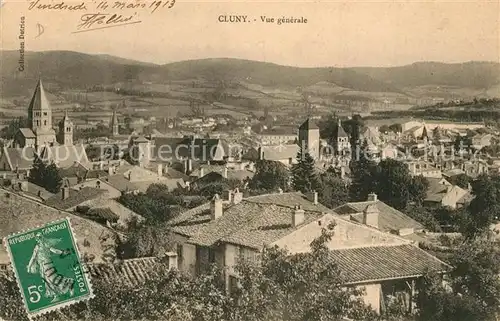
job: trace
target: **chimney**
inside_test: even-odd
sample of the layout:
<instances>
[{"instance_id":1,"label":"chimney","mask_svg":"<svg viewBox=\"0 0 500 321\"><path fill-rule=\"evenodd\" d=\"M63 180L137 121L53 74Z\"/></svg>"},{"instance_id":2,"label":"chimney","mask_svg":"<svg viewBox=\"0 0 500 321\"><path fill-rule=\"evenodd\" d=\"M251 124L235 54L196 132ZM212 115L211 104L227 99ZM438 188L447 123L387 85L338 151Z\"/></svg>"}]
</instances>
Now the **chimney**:
<instances>
[{"instance_id":1,"label":"chimney","mask_svg":"<svg viewBox=\"0 0 500 321\"><path fill-rule=\"evenodd\" d=\"M26 177L28 178L30 174L30 170L29 168L26 172Z\"/></svg>"},{"instance_id":2,"label":"chimney","mask_svg":"<svg viewBox=\"0 0 500 321\"><path fill-rule=\"evenodd\" d=\"M313 191L306 194L307 199L315 205L318 205L318 192L314 191Z\"/></svg>"},{"instance_id":3,"label":"chimney","mask_svg":"<svg viewBox=\"0 0 500 321\"><path fill-rule=\"evenodd\" d=\"M70 190L71 189L67 186L65 186L61 189L62 193L62 199L65 200L65 199L69 198Z\"/></svg>"},{"instance_id":4,"label":"chimney","mask_svg":"<svg viewBox=\"0 0 500 321\"><path fill-rule=\"evenodd\" d=\"M368 194L368 198L367 201L369 201L373 202L378 201L378 197L377 194L373 193L369 193L371 194Z\"/></svg>"},{"instance_id":5,"label":"chimney","mask_svg":"<svg viewBox=\"0 0 500 321\"><path fill-rule=\"evenodd\" d=\"M220 198L218 194L217 195L216 193L211 202L211 219L214 220L218 219L219 218L223 215L223 202Z\"/></svg>"},{"instance_id":6,"label":"chimney","mask_svg":"<svg viewBox=\"0 0 500 321\"><path fill-rule=\"evenodd\" d=\"M101 161L99 163L99 169L102 170L104 169L104 163L105 162Z\"/></svg>"},{"instance_id":7,"label":"chimney","mask_svg":"<svg viewBox=\"0 0 500 321\"><path fill-rule=\"evenodd\" d=\"M278 188L278 192L279 194L283 194L283 189L282 188Z\"/></svg>"},{"instance_id":8,"label":"chimney","mask_svg":"<svg viewBox=\"0 0 500 321\"><path fill-rule=\"evenodd\" d=\"M227 190L225 191L224 192L224 196L223 198L229 203L231 203L233 199L233 192L231 190Z\"/></svg>"},{"instance_id":9,"label":"chimney","mask_svg":"<svg viewBox=\"0 0 500 321\"><path fill-rule=\"evenodd\" d=\"M163 169L162 164L158 164L157 167L157 171L158 177L162 177L163 175Z\"/></svg>"},{"instance_id":10,"label":"chimney","mask_svg":"<svg viewBox=\"0 0 500 321\"><path fill-rule=\"evenodd\" d=\"M25 181L20 181L19 183L19 187L21 191L26 192L28 191L28 182L24 180Z\"/></svg>"},{"instance_id":11,"label":"chimney","mask_svg":"<svg viewBox=\"0 0 500 321\"><path fill-rule=\"evenodd\" d=\"M228 177L228 168L226 165L223 170L223 177L227 179Z\"/></svg>"},{"instance_id":12,"label":"chimney","mask_svg":"<svg viewBox=\"0 0 500 321\"><path fill-rule=\"evenodd\" d=\"M246 166L245 167L245 163L239 163L239 168L240 170L244 170Z\"/></svg>"},{"instance_id":13,"label":"chimney","mask_svg":"<svg viewBox=\"0 0 500 321\"><path fill-rule=\"evenodd\" d=\"M108 175L113 175L114 171L113 172L113 168L114 167L110 166L108 168Z\"/></svg>"},{"instance_id":14,"label":"chimney","mask_svg":"<svg viewBox=\"0 0 500 321\"><path fill-rule=\"evenodd\" d=\"M302 209L300 205L296 205L298 206L295 206L292 218L292 226L296 227L297 226L303 223L305 218L305 213L303 209Z\"/></svg>"},{"instance_id":15,"label":"chimney","mask_svg":"<svg viewBox=\"0 0 500 321\"><path fill-rule=\"evenodd\" d=\"M341 179L344 179L345 177L345 170L344 166L341 166L340 169L340 175Z\"/></svg>"},{"instance_id":16,"label":"chimney","mask_svg":"<svg viewBox=\"0 0 500 321\"><path fill-rule=\"evenodd\" d=\"M379 213L378 207L375 204L371 204L367 206L363 212L363 224L373 227L378 229Z\"/></svg>"},{"instance_id":17,"label":"chimney","mask_svg":"<svg viewBox=\"0 0 500 321\"><path fill-rule=\"evenodd\" d=\"M259 147L258 150L258 154L259 154L258 158L259 160L263 160L264 158L264 150L263 152L262 147Z\"/></svg>"},{"instance_id":18,"label":"chimney","mask_svg":"<svg viewBox=\"0 0 500 321\"><path fill-rule=\"evenodd\" d=\"M199 176L200 178L204 176L204 169L202 166L199 171Z\"/></svg>"},{"instance_id":19,"label":"chimney","mask_svg":"<svg viewBox=\"0 0 500 321\"><path fill-rule=\"evenodd\" d=\"M236 188L233 193L233 204L235 204L235 205L239 203L243 200L243 194L244 193L240 192L239 188Z\"/></svg>"}]
</instances>

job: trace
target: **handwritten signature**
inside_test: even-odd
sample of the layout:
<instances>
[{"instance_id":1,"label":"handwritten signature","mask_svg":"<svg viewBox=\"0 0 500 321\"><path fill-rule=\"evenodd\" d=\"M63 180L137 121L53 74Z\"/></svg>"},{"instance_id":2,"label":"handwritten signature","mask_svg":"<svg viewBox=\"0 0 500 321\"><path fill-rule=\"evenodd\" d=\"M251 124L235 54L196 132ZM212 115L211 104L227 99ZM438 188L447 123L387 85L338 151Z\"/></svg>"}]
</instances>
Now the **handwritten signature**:
<instances>
[{"instance_id":1,"label":"handwritten signature","mask_svg":"<svg viewBox=\"0 0 500 321\"><path fill-rule=\"evenodd\" d=\"M112 14L96 13L89 13L81 16L81 22L77 26L78 31L72 32L75 33L93 30L113 27L131 24L139 23L142 21L134 20L138 14L135 13L131 15Z\"/></svg>"}]
</instances>

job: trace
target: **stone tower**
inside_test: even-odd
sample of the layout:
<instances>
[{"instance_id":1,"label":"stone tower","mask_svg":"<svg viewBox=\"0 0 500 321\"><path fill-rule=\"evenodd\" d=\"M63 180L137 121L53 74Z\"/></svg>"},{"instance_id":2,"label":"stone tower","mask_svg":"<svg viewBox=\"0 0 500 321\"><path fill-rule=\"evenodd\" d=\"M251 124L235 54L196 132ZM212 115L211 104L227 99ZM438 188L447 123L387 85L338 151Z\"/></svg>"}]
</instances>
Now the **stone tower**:
<instances>
[{"instance_id":1,"label":"stone tower","mask_svg":"<svg viewBox=\"0 0 500 321\"><path fill-rule=\"evenodd\" d=\"M59 122L59 142L60 144L69 146L73 145L73 132L74 126L70 119L69 118L66 110L64 118Z\"/></svg>"},{"instance_id":2,"label":"stone tower","mask_svg":"<svg viewBox=\"0 0 500 321\"><path fill-rule=\"evenodd\" d=\"M119 135L119 125L117 116L116 111L114 108L112 118L110 124L110 126L112 130L112 135L115 136Z\"/></svg>"},{"instance_id":3,"label":"stone tower","mask_svg":"<svg viewBox=\"0 0 500 321\"><path fill-rule=\"evenodd\" d=\"M298 138L300 148L304 148L303 152L309 153L314 159L318 160L320 157L320 137L319 128L309 117L299 128L299 140Z\"/></svg>"},{"instance_id":4,"label":"stone tower","mask_svg":"<svg viewBox=\"0 0 500 321\"><path fill-rule=\"evenodd\" d=\"M36 137L36 146L49 145L53 145L56 141L55 132L52 126L52 115L51 108L46 96L41 79L40 79L36 87L28 109L28 118L32 130Z\"/></svg>"}]
</instances>

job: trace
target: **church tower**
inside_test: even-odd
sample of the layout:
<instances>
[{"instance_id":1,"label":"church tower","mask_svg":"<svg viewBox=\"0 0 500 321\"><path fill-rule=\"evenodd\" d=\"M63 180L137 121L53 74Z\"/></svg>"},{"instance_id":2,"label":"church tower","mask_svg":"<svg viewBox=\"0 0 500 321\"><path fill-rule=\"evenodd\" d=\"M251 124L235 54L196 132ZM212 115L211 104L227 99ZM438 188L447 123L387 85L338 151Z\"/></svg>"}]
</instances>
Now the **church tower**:
<instances>
[{"instance_id":1,"label":"church tower","mask_svg":"<svg viewBox=\"0 0 500 321\"><path fill-rule=\"evenodd\" d=\"M28 109L28 119L32 130L36 137L36 146L49 145L53 145L56 141L55 132L52 126L52 115L50 105L47 99L41 79L40 79L36 87Z\"/></svg>"},{"instance_id":2,"label":"church tower","mask_svg":"<svg viewBox=\"0 0 500 321\"><path fill-rule=\"evenodd\" d=\"M313 121L308 118L299 128L299 145L301 149L303 148L305 152L309 153L314 159L318 160L320 157L320 137L319 128Z\"/></svg>"},{"instance_id":3,"label":"church tower","mask_svg":"<svg viewBox=\"0 0 500 321\"><path fill-rule=\"evenodd\" d=\"M112 118L110 124L110 126L112 130L112 136L118 136L119 134L119 125L117 116L116 111L114 108Z\"/></svg>"},{"instance_id":4,"label":"church tower","mask_svg":"<svg viewBox=\"0 0 500 321\"><path fill-rule=\"evenodd\" d=\"M59 123L59 143L63 145L70 146L74 145L73 144L73 128L74 128L73 124L69 118L66 110L65 115L61 121Z\"/></svg>"}]
</instances>

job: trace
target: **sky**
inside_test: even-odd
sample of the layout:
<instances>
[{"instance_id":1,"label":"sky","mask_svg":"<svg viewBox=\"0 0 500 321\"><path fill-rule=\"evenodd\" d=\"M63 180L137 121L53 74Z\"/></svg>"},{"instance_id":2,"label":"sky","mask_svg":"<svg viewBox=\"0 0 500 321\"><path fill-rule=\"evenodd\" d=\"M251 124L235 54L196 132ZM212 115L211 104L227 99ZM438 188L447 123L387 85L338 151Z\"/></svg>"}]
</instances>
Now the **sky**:
<instances>
[{"instance_id":1,"label":"sky","mask_svg":"<svg viewBox=\"0 0 500 321\"><path fill-rule=\"evenodd\" d=\"M194 1L178 0L171 9L159 8L152 14L149 9L96 9L99 0L86 1L86 11L28 10L30 0L3 0L4 4L0 10L2 27L0 41L3 49L19 50L20 44L19 36L21 15L25 17L25 51L68 50L94 54L106 54L160 64L191 59L226 57L265 61L286 65L307 67L324 66L392 66L409 64L419 61L461 62L474 60L487 61L500 61L500 1L471 0L458 2L438 0L416 1L412 0L372 1L251 1ZM139 23L85 32L75 33L83 14L98 13L133 15L132 21L142 21ZM261 23L260 16L307 18L307 24L289 24ZM219 15L244 15L251 21L246 23L218 23ZM62 0L38 0L45 4L56 4ZM82 0L68 0L66 4L78 4ZM39 25L43 26L44 33L37 37ZM139 4L145 0L121 0ZM147 0L148 6L155 0Z\"/></svg>"}]
</instances>

